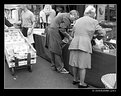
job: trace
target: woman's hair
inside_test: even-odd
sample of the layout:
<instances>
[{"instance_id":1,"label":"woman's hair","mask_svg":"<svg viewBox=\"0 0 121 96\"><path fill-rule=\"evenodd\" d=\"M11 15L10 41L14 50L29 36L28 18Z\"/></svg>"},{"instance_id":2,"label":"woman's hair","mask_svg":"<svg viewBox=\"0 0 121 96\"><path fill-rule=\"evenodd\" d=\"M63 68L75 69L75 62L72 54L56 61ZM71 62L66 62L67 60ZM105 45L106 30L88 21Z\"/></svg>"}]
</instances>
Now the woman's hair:
<instances>
[{"instance_id":1,"label":"woman's hair","mask_svg":"<svg viewBox=\"0 0 121 96\"><path fill-rule=\"evenodd\" d=\"M84 15L88 15L92 13L95 13L96 11L96 9L91 5L90 5L85 9L84 14Z\"/></svg>"}]
</instances>

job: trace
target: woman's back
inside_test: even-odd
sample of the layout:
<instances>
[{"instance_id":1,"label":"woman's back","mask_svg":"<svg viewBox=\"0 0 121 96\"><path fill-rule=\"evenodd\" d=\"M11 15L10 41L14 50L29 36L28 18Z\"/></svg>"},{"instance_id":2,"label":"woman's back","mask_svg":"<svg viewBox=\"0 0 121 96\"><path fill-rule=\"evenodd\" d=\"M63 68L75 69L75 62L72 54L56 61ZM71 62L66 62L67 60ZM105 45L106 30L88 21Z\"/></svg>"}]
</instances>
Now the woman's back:
<instances>
[{"instance_id":1,"label":"woman's back","mask_svg":"<svg viewBox=\"0 0 121 96\"><path fill-rule=\"evenodd\" d=\"M88 36L91 40L96 29L96 27L97 21L94 19L88 16L84 16L84 17L78 19L75 24L74 26L74 30L75 30L74 36Z\"/></svg>"}]
</instances>

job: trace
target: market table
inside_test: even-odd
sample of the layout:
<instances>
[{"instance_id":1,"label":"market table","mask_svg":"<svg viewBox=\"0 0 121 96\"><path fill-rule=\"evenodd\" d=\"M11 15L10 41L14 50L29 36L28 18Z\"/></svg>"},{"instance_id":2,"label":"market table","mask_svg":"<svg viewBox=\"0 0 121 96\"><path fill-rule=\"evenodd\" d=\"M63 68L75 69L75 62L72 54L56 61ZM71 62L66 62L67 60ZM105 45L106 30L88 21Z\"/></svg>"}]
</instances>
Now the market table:
<instances>
[{"instance_id":1,"label":"market table","mask_svg":"<svg viewBox=\"0 0 121 96\"><path fill-rule=\"evenodd\" d=\"M109 54L103 53L99 51L94 51L93 49L93 53L91 59L92 57L92 67L91 69L87 69L85 80L85 82L91 85L96 87L103 88L105 87L101 81L101 76L102 76L108 73L116 73L116 56ZM37 55L41 57L42 57L50 62L50 54L48 50L46 49L44 45L45 45L45 39L46 37L44 35L40 34L36 34L36 31L34 35L35 43L35 48L37 52ZM69 64L69 49L68 51L69 44L68 44L63 48L62 52L64 65L67 70L72 74L72 68Z\"/></svg>"},{"instance_id":2,"label":"market table","mask_svg":"<svg viewBox=\"0 0 121 96\"><path fill-rule=\"evenodd\" d=\"M50 61L50 54L48 50L47 49L46 47L45 49L45 37L46 39L45 35L42 35L42 32L43 34L45 30L43 29L34 29L33 35L34 37L35 44L35 48L37 52L37 55L49 61Z\"/></svg>"}]
</instances>

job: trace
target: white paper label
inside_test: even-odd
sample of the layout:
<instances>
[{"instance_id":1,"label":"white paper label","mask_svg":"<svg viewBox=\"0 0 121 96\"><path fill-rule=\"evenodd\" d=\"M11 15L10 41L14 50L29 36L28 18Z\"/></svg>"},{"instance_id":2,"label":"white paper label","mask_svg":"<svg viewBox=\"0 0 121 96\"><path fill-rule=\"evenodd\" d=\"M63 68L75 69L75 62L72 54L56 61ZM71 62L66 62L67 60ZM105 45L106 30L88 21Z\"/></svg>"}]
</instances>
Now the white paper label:
<instances>
[{"instance_id":1,"label":"white paper label","mask_svg":"<svg viewBox=\"0 0 121 96\"><path fill-rule=\"evenodd\" d=\"M19 64L19 66L26 65L27 65L27 61L20 61Z\"/></svg>"}]
</instances>

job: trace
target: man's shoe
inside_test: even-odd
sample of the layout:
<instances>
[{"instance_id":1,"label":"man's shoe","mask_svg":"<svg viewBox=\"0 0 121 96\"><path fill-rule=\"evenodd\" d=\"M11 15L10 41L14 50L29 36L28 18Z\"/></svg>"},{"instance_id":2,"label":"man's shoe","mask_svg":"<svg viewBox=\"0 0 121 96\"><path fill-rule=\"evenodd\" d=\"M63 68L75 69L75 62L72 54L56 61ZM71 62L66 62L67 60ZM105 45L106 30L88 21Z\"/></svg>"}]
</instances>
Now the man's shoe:
<instances>
[{"instance_id":1,"label":"man's shoe","mask_svg":"<svg viewBox=\"0 0 121 96\"><path fill-rule=\"evenodd\" d=\"M59 73L63 73L68 74L69 73L64 67L63 69L59 71Z\"/></svg>"}]
</instances>

